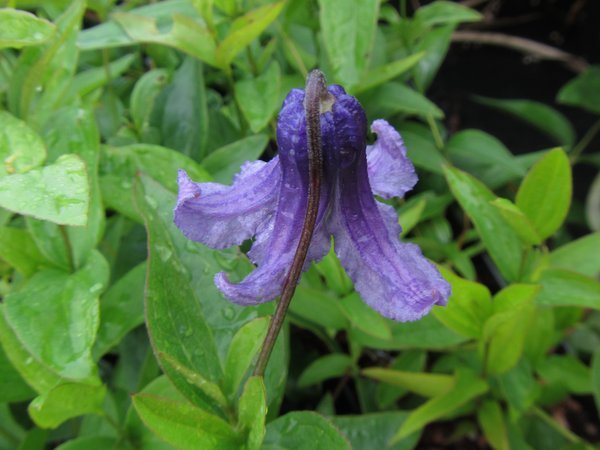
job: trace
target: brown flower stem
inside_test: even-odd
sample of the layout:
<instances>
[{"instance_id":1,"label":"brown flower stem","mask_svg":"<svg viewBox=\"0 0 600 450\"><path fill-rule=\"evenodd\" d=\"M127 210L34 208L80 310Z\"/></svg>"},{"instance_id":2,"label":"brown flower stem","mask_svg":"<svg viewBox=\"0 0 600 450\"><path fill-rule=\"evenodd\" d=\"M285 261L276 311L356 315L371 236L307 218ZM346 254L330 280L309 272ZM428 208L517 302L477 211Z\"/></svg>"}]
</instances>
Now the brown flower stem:
<instances>
[{"instance_id":1,"label":"brown flower stem","mask_svg":"<svg viewBox=\"0 0 600 450\"><path fill-rule=\"evenodd\" d=\"M325 77L319 70L313 70L308 76L306 85L304 105L307 135L309 179L307 207L299 242L288 274L284 283L281 296L271 320L263 345L254 370L254 375L263 377L265 369L283 323L303 268L311 241L317 219L320 196L321 180L323 161L321 141L320 115L322 102L326 101L329 95L327 91Z\"/></svg>"}]
</instances>

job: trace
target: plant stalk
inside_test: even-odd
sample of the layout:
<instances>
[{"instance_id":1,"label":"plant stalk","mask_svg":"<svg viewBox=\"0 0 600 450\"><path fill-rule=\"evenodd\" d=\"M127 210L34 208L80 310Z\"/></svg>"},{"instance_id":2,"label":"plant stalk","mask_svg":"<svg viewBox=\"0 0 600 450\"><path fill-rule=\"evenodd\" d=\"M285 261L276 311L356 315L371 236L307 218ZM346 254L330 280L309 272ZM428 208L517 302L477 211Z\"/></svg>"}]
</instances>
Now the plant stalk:
<instances>
[{"instance_id":1,"label":"plant stalk","mask_svg":"<svg viewBox=\"0 0 600 450\"><path fill-rule=\"evenodd\" d=\"M271 320L263 345L254 370L254 375L263 376L278 335L284 322L285 316L294 293L304 265L314 230L318 213L320 196L323 161L321 138L320 116L321 102L327 98L328 94L324 75L318 70L313 70L308 76L306 85L304 105L307 135L309 179L307 207L298 245L288 274L284 283L281 296Z\"/></svg>"}]
</instances>

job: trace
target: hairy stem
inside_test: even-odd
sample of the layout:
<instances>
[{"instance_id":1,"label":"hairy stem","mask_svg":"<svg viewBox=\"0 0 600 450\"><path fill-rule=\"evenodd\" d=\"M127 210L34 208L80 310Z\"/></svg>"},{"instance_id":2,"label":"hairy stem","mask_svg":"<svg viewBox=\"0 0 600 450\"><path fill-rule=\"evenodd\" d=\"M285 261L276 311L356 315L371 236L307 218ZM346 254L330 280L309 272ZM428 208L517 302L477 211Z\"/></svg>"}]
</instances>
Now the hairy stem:
<instances>
[{"instance_id":1,"label":"hairy stem","mask_svg":"<svg viewBox=\"0 0 600 450\"><path fill-rule=\"evenodd\" d=\"M318 213L323 162L321 142L320 113L321 103L328 95L324 76L319 70L314 70L308 76L306 86L304 106L306 118L306 123L308 150L309 179L307 208L299 242L288 274L285 280L281 296L271 321L253 375L263 376L268 361L283 323L285 316L294 293L304 265L314 230Z\"/></svg>"}]
</instances>

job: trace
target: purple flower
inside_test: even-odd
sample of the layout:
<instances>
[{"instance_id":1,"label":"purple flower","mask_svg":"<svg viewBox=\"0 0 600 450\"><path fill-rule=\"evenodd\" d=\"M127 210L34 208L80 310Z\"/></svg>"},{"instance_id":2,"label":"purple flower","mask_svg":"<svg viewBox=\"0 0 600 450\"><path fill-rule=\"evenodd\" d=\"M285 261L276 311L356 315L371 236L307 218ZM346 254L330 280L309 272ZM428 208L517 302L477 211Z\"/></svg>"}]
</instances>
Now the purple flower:
<instances>
[{"instance_id":1,"label":"purple flower","mask_svg":"<svg viewBox=\"0 0 600 450\"><path fill-rule=\"evenodd\" d=\"M321 105L321 136L324 164L318 217L304 269L327 254L333 237L336 254L365 302L385 317L401 321L416 320L427 314L434 304L445 305L450 294L450 287L432 263L427 260L416 245L399 241L400 226L394 208L374 200L374 194L384 198L401 197L416 184L417 176L399 134L385 120L376 120L370 128L379 137L373 146L366 146L366 117L361 105L340 86L328 86L329 100ZM239 245L246 239L255 238L248 257L258 266L241 283L231 283L225 273L216 274L215 281L217 286L230 301L242 305L253 305L272 300L280 294L298 243L308 200L308 159L303 90L294 89L288 95L279 114L277 136L279 155L267 163L259 161L245 163L230 187L215 183L193 183L184 171L179 172L179 194L175 212L175 223L188 238L216 249Z\"/></svg>"}]
</instances>

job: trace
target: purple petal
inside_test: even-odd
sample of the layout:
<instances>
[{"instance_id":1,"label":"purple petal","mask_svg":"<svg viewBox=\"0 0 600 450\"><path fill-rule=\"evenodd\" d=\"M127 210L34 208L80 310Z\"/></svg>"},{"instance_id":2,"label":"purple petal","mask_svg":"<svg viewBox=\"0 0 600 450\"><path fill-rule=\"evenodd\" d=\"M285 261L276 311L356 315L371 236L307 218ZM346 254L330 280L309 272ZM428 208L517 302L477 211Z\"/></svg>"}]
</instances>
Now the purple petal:
<instances>
[{"instance_id":1,"label":"purple petal","mask_svg":"<svg viewBox=\"0 0 600 450\"><path fill-rule=\"evenodd\" d=\"M362 154L355 166L340 170L330 225L330 229L334 237L335 248L340 261L353 281L356 289L368 305L384 316L399 321L411 321L416 320L427 314L434 304L445 305L450 294L450 286L441 276L435 266L426 259L416 245L399 242L397 216L391 207L375 202L369 185L365 158Z\"/></svg>"},{"instance_id":2,"label":"purple petal","mask_svg":"<svg viewBox=\"0 0 600 450\"><path fill-rule=\"evenodd\" d=\"M259 266L238 284L231 283L225 273L219 273L215 278L216 285L230 301L243 305L252 305L272 300L280 294L296 250L304 220L307 205L308 175L306 137L306 128L303 110L303 91L293 90L285 101L278 122L278 140L280 161L283 181L280 185L279 198L276 213L270 221L263 222L249 256ZM321 197L320 213L305 265L305 270L312 260L321 259L329 250L330 240L323 224L328 200L328 185L323 183Z\"/></svg>"},{"instance_id":3,"label":"purple petal","mask_svg":"<svg viewBox=\"0 0 600 450\"><path fill-rule=\"evenodd\" d=\"M367 147L368 174L373 193L387 199L394 197L403 197L405 193L411 190L418 180L413 164L408 158L402 138L396 130L383 119L373 121L371 129L377 136L377 141L371 146Z\"/></svg>"},{"instance_id":4,"label":"purple petal","mask_svg":"<svg viewBox=\"0 0 600 450\"><path fill-rule=\"evenodd\" d=\"M260 161L245 163L231 187L216 183L196 183L190 180L185 171L181 170L178 177L179 189L178 201L174 211L174 221L187 238L201 242L212 248L219 249L241 244L245 240L254 236L275 212L279 187L281 183L281 169L278 157L267 163Z\"/></svg>"}]
</instances>

